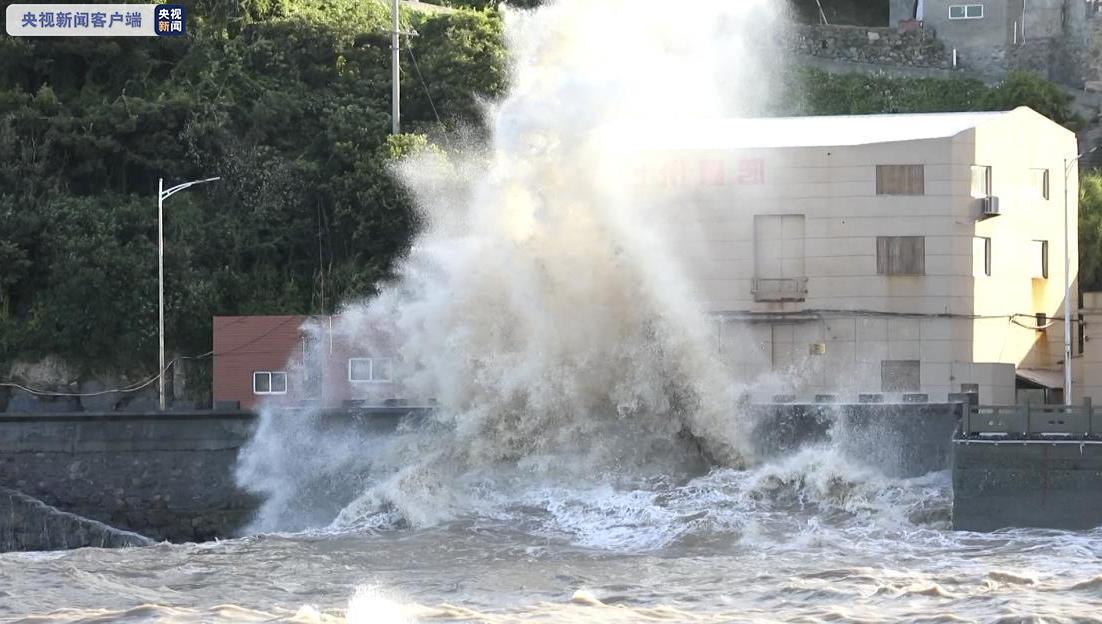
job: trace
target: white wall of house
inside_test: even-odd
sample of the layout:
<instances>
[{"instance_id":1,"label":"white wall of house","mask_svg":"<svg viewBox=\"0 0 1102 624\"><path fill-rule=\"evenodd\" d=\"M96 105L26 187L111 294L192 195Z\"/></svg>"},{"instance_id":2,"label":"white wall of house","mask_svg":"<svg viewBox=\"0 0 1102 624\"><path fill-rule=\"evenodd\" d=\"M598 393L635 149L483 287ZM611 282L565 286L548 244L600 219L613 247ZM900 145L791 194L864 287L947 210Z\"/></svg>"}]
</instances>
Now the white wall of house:
<instances>
[{"instance_id":1,"label":"white wall of house","mask_svg":"<svg viewBox=\"0 0 1102 624\"><path fill-rule=\"evenodd\" d=\"M678 211L667 220L698 297L706 309L724 320L717 324L717 344L738 377L752 379L772 374L777 383L761 385L764 391L795 391L802 394L839 392L920 391L941 399L964 384L979 384L982 402L1014 403L1014 367L1057 368L1062 357L1062 323L1038 331L1035 314L1059 319L1063 292L1063 159L1075 157L1075 135L1026 108L1008 113L954 117L904 116L869 118L868 127L882 128L849 144L831 145L806 122L772 121L775 133L807 133L807 146L797 138L779 142L766 137L736 139L732 150L710 145L652 153L652 171L664 172L661 182L684 196ZM982 220L982 196L998 196L1001 215ZM908 124L917 124L913 140L900 140ZM1047 249L1047 278L1042 270L1041 249ZM860 134L861 120L845 120ZM985 239L990 239L991 261L987 262ZM1073 209L1071 241L1077 239ZM844 123L822 117L821 124Z\"/></svg>"}]
</instances>

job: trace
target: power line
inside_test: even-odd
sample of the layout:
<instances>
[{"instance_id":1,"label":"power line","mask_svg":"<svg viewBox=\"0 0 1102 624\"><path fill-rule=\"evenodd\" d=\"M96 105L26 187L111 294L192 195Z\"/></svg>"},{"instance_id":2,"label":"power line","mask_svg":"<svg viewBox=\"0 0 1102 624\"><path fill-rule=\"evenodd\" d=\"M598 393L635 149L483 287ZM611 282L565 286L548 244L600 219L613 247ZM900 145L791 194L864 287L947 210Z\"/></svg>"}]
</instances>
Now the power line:
<instances>
[{"instance_id":1,"label":"power line","mask_svg":"<svg viewBox=\"0 0 1102 624\"><path fill-rule=\"evenodd\" d=\"M419 68L416 58L412 49L412 45L407 45L406 49L412 60L415 72L426 94L428 101L436 119L437 123L444 126L435 106L431 93L425 80Z\"/></svg>"},{"instance_id":2,"label":"power line","mask_svg":"<svg viewBox=\"0 0 1102 624\"><path fill-rule=\"evenodd\" d=\"M129 386L87 393L75 393L48 391L31 388L15 382L0 382L0 387L14 387L35 396L56 397L92 397L113 394L123 394L137 392L156 382L181 360L199 360L214 356L226 355L237 352L265 338L291 321L297 320L297 316L290 316L269 328L263 333L242 344L226 350L216 353L212 350L205 353L193 356L180 355L167 363L162 371L143 381ZM230 326L245 321L244 317L231 321Z\"/></svg>"}]
</instances>

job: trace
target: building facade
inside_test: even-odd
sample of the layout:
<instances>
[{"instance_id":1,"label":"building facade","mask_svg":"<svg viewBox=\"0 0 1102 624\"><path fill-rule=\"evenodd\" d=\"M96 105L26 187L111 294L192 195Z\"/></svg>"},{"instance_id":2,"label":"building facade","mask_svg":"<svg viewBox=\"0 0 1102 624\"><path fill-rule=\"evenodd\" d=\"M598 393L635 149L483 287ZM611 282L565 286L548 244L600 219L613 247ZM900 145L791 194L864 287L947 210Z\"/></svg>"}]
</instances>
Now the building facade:
<instances>
[{"instance_id":1,"label":"building facade","mask_svg":"<svg viewBox=\"0 0 1102 624\"><path fill-rule=\"evenodd\" d=\"M737 379L753 383L762 400L774 394L836 394L840 400L855 400L860 393L926 393L930 400L945 400L948 394L975 389L983 403L1014 403L1022 392L1037 400L1059 401L1062 384L1065 258L1077 258L1077 181L1075 134L1031 110L1023 108L1008 112L722 120L633 133L616 165L632 170L641 223L661 227L694 297L713 319L715 346ZM397 359L384 328L345 337L333 317L216 317L214 324L214 399L253 408L264 400L338 406L349 400L378 404L409 399L393 373ZM1070 263L1069 277L1074 294L1077 262ZM1076 377L1100 378L1080 365Z\"/></svg>"},{"instance_id":2,"label":"building facade","mask_svg":"<svg viewBox=\"0 0 1102 624\"><path fill-rule=\"evenodd\" d=\"M1058 82L1080 85L1090 81L1090 65L1087 61L1093 44L1096 19L1099 3L1094 0L891 0L889 23L894 26L906 22L920 22L923 28L935 31L948 50L954 52L958 67L986 72L1003 72L1014 69L1032 70Z\"/></svg>"},{"instance_id":3,"label":"building facade","mask_svg":"<svg viewBox=\"0 0 1102 624\"><path fill-rule=\"evenodd\" d=\"M1053 379L1063 361L1064 193L1077 197L1077 175L1073 166L1065 188L1064 161L1077 156L1074 133L1025 108L1013 112L737 120L650 137L641 176L656 192L681 194L683 210L669 224L703 305L716 317L716 341L738 377L754 381L775 373L775 384L757 383L763 391L803 395L922 392L935 401L974 385L985 403L1015 402L1016 387ZM1070 257L1076 258L1077 214L1073 204L1069 214Z\"/></svg>"},{"instance_id":4,"label":"building facade","mask_svg":"<svg viewBox=\"0 0 1102 624\"><path fill-rule=\"evenodd\" d=\"M350 401L374 405L381 405L403 399L401 388L393 379L394 354L383 332L355 342L337 334L338 318L330 316L216 316L213 323L213 400L215 406L235 404L246 410L256 409L265 402L302 406L339 407Z\"/></svg>"}]
</instances>

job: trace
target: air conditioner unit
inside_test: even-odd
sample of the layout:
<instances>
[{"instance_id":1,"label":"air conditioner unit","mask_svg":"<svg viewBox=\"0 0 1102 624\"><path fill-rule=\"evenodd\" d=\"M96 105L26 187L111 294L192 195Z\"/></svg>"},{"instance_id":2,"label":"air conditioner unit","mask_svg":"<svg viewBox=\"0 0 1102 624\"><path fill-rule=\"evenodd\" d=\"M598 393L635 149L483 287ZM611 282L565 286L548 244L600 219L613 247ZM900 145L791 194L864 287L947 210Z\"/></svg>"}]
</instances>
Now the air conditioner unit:
<instances>
[{"instance_id":1,"label":"air conditioner unit","mask_svg":"<svg viewBox=\"0 0 1102 624\"><path fill-rule=\"evenodd\" d=\"M998 216L1000 213L999 198L995 196L989 196L982 199L982 214L984 218Z\"/></svg>"}]
</instances>

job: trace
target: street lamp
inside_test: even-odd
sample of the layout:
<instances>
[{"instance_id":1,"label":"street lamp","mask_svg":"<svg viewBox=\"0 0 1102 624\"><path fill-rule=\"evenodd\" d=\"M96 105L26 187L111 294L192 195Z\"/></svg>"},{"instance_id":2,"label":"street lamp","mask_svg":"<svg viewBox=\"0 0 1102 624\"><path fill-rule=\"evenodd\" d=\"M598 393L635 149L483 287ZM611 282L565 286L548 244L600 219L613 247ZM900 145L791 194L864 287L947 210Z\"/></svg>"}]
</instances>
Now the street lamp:
<instances>
[{"instance_id":1,"label":"street lamp","mask_svg":"<svg viewBox=\"0 0 1102 624\"><path fill-rule=\"evenodd\" d=\"M1065 291L1063 304L1064 308L1064 403L1067 407L1072 405L1072 345L1070 296L1071 288L1070 272L1069 219L1068 185L1071 169L1077 162L1085 156L1096 151L1100 147L1095 147L1069 160L1064 160L1064 284Z\"/></svg>"},{"instance_id":2,"label":"street lamp","mask_svg":"<svg viewBox=\"0 0 1102 624\"><path fill-rule=\"evenodd\" d=\"M159 307L159 407L160 411L166 411L165 378L165 355L164 304L163 235L163 203L165 199L178 192L194 185L220 180L220 176L204 179L191 181L174 186L168 189L164 189L163 178L159 178L158 187L158 272Z\"/></svg>"}]
</instances>

